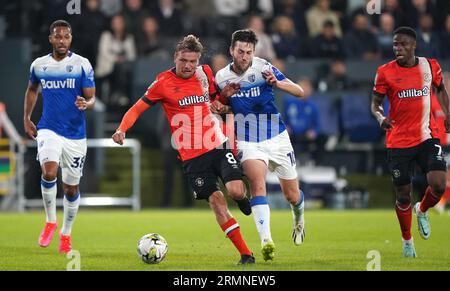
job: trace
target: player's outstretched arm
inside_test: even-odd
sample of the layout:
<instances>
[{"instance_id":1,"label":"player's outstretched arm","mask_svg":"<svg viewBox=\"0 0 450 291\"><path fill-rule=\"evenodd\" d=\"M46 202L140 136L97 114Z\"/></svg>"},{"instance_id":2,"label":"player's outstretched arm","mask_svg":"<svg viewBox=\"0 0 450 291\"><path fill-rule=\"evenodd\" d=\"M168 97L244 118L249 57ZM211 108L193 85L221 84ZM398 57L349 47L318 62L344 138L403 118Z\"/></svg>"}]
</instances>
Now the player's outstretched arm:
<instances>
[{"instance_id":1,"label":"player's outstretched arm","mask_svg":"<svg viewBox=\"0 0 450 291\"><path fill-rule=\"evenodd\" d=\"M305 97L303 88L299 85L291 81L291 80L287 78L283 79L285 80L279 81L271 71L267 70L267 71L262 72L262 74L268 84L277 88L293 96L300 97Z\"/></svg>"},{"instance_id":2,"label":"player's outstretched arm","mask_svg":"<svg viewBox=\"0 0 450 291\"><path fill-rule=\"evenodd\" d=\"M93 88L83 88L83 96L77 96L77 98L75 104L79 110L84 110L91 109L94 107L95 103L95 87L91 87Z\"/></svg>"},{"instance_id":3,"label":"player's outstretched arm","mask_svg":"<svg viewBox=\"0 0 450 291\"><path fill-rule=\"evenodd\" d=\"M34 84L30 82L29 83L25 94L24 109L24 128L25 132L30 138L35 139L37 135L37 130L35 125L31 120L31 116L35 106L37 100L38 94L38 83Z\"/></svg>"},{"instance_id":4,"label":"player's outstretched arm","mask_svg":"<svg viewBox=\"0 0 450 291\"><path fill-rule=\"evenodd\" d=\"M394 121L384 116L384 110L382 106L383 101L385 97L385 95L374 92L371 105L371 109L372 113L375 117L379 123L381 128L385 130L388 130L392 128Z\"/></svg>"},{"instance_id":5,"label":"player's outstretched arm","mask_svg":"<svg viewBox=\"0 0 450 291\"><path fill-rule=\"evenodd\" d=\"M116 131L113 135L112 138L114 142L123 145L123 142L125 138L125 134L128 130L128 129L132 127L139 116L145 111L150 108L150 105L140 99L127 111L122 119L121 123Z\"/></svg>"},{"instance_id":6,"label":"player's outstretched arm","mask_svg":"<svg viewBox=\"0 0 450 291\"><path fill-rule=\"evenodd\" d=\"M449 100L448 93L445 86L443 82L442 81L440 85L437 89L437 98L440 105L445 115L445 128L447 133L449 133L450 131L450 115Z\"/></svg>"},{"instance_id":7,"label":"player's outstretched arm","mask_svg":"<svg viewBox=\"0 0 450 291\"><path fill-rule=\"evenodd\" d=\"M298 97L305 97L304 91L302 87L299 85L291 81L291 80L287 78L285 79L277 82L277 88L281 89L281 90L286 92L290 94L291 95Z\"/></svg>"}]
</instances>

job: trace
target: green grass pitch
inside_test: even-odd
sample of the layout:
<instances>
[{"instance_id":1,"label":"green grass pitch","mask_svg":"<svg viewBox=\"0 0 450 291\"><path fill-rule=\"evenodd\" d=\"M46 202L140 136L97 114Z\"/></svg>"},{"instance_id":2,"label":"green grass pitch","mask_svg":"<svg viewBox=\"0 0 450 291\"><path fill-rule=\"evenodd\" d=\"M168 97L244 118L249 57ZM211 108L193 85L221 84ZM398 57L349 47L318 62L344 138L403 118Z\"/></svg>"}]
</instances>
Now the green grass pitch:
<instances>
[{"instance_id":1,"label":"green grass pitch","mask_svg":"<svg viewBox=\"0 0 450 291\"><path fill-rule=\"evenodd\" d=\"M181 210L146 210L136 213L123 210L100 211L91 209L81 209L75 222L73 233L73 249L80 251L80 270L177 270L249 270L253 271L268 270L365 270L371 259L366 257L369 251L375 250L380 253L381 270L450 270L450 217L448 213L441 215L430 213L432 234L428 241L422 240L417 230L417 223L413 215L413 231L418 259L406 259L402 257L402 252L400 232L394 210L342 211L316 210L307 210L306 215L307 234L305 244L296 247L291 240L292 220L290 211L274 210L271 217L272 235L276 245L276 257L274 261L264 262L260 253L259 240L252 217L242 216L236 208L232 210L240 225L245 239L256 257L256 264L251 266L236 266L239 256L237 252L216 223L212 213L209 209ZM37 239L43 225L44 217L43 211L22 214L10 213L0 213L0 270L65 270L70 259L57 253L58 239L56 234L51 245L47 248L40 248L37 244ZM160 233L168 240L169 252L164 261L157 265L147 265L137 257L136 246L138 239L143 235L152 232ZM62 212L58 212L58 216L61 225Z\"/></svg>"}]
</instances>

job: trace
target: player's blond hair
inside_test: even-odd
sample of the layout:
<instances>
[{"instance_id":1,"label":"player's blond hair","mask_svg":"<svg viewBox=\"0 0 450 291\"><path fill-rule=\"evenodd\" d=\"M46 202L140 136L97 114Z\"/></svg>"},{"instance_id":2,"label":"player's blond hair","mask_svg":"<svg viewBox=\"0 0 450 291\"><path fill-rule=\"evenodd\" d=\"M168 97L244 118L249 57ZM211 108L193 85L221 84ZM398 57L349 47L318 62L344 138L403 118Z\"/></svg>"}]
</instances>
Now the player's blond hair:
<instances>
[{"instance_id":1,"label":"player's blond hair","mask_svg":"<svg viewBox=\"0 0 450 291\"><path fill-rule=\"evenodd\" d=\"M200 55L203 51L203 46L199 38L191 34L186 36L182 39L182 40L178 42L175 49L175 53L182 51L187 51L200 53Z\"/></svg>"}]
</instances>

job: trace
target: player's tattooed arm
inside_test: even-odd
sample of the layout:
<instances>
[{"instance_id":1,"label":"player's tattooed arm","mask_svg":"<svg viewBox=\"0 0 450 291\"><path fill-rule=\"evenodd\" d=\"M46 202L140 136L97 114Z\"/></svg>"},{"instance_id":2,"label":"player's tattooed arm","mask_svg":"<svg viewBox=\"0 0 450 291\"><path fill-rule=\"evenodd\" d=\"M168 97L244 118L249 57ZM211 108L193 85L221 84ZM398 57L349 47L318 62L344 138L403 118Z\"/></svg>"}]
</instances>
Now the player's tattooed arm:
<instances>
[{"instance_id":1,"label":"player's tattooed arm","mask_svg":"<svg viewBox=\"0 0 450 291\"><path fill-rule=\"evenodd\" d=\"M95 87L91 87L93 88L83 88L83 96L77 96L77 98L75 104L79 110L84 110L91 109L94 107L95 103Z\"/></svg>"},{"instance_id":2,"label":"player's tattooed arm","mask_svg":"<svg viewBox=\"0 0 450 291\"><path fill-rule=\"evenodd\" d=\"M440 105L445 115L445 128L447 133L450 132L450 115L449 100L448 93L444 84L442 81L439 87L437 87L437 98Z\"/></svg>"},{"instance_id":3,"label":"player's tattooed arm","mask_svg":"<svg viewBox=\"0 0 450 291\"><path fill-rule=\"evenodd\" d=\"M34 84L30 82L29 83L25 94L24 109L24 128L25 132L30 138L35 139L37 135L37 130L35 125L31 120L31 116L35 106L37 100L38 94L38 87L39 87L38 83Z\"/></svg>"},{"instance_id":4,"label":"player's tattooed arm","mask_svg":"<svg viewBox=\"0 0 450 291\"><path fill-rule=\"evenodd\" d=\"M375 117L383 130L390 130L393 126L394 122L395 121L390 119L384 115L384 111L382 105L385 96L386 95L375 92L374 91L371 105L371 109L372 113Z\"/></svg>"}]
</instances>

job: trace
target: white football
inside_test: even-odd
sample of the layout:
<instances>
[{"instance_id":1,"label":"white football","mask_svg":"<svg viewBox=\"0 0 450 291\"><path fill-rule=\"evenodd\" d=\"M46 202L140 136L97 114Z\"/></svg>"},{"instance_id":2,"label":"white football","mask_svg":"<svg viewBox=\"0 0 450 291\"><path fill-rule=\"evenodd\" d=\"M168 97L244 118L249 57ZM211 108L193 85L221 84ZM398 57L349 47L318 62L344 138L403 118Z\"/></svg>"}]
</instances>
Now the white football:
<instances>
[{"instance_id":1,"label":"white football","mask_svg":"<svg viewBox=\"0 0 450 291\"><path fill-rule=\"evenodd\" d=\"M137 246L137 253L140 258L146 263L151 264L155 264L159 263L163 260L166 255L168 251L168 246L167 242L164 237L158 234L154 233L150 233L145 235L139 239Z\"/></svg>"}]
</instances>

